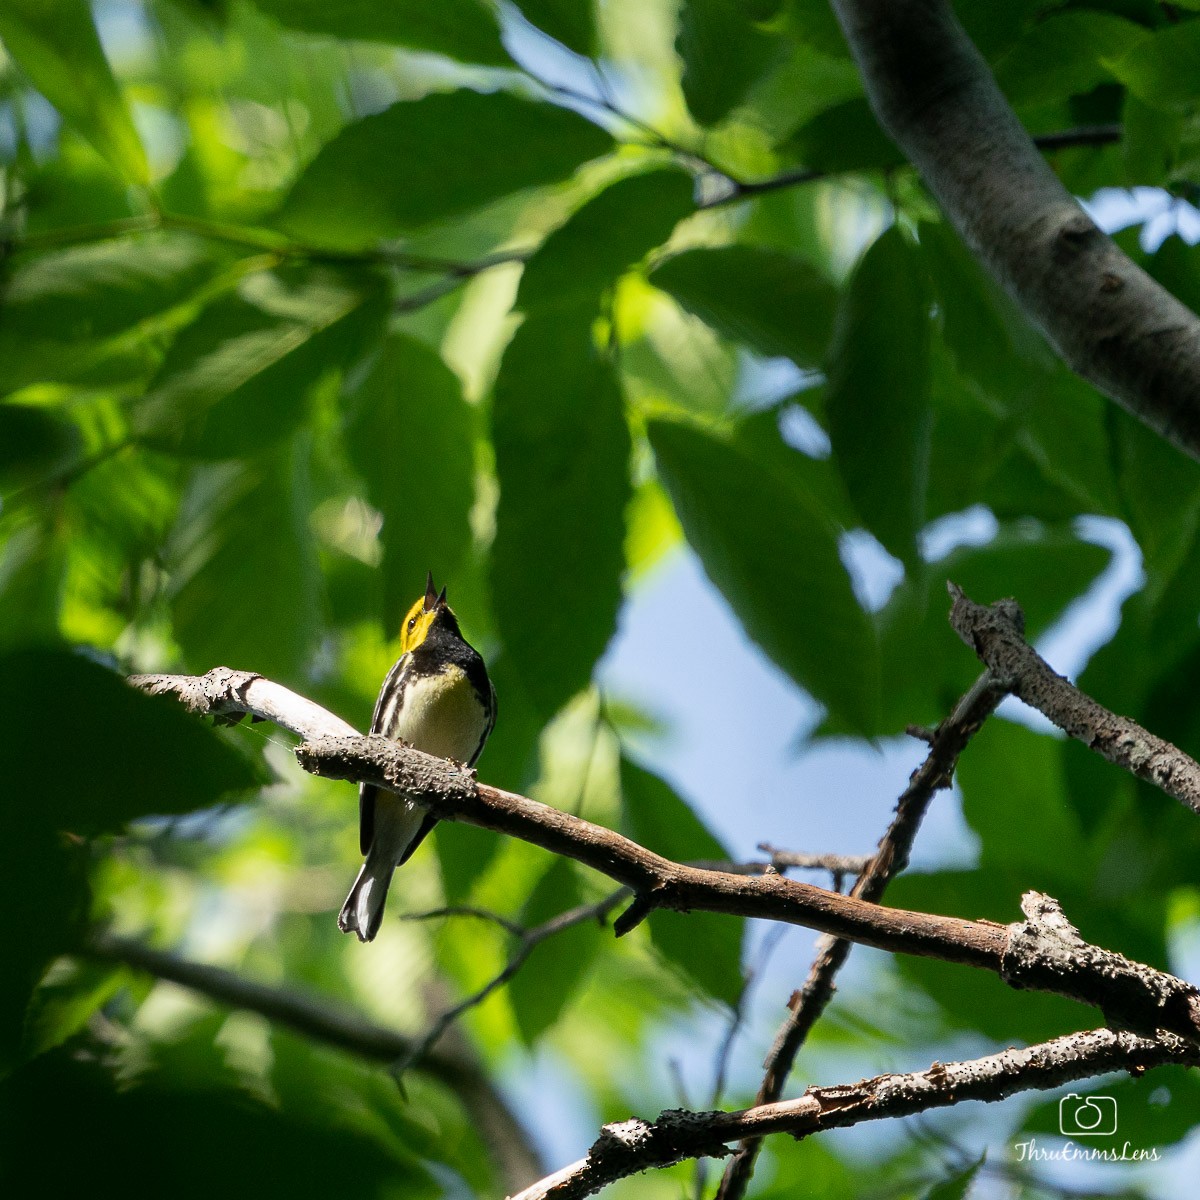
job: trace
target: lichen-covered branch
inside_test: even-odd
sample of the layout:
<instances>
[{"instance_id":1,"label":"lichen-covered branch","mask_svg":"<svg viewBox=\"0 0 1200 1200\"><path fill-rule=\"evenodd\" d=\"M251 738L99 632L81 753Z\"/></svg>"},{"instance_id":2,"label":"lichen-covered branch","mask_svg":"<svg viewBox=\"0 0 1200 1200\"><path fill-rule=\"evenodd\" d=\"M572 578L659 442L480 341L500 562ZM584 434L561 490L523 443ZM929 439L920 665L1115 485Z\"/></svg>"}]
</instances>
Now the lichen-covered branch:
<instances>
[{"instance_id":1,"label":"lichen-covered branch","mask_svg":"<svg viewBox=\"0 0 1200 1200\"><path fill-rule=\"evenodd\" d=\"M1200 812L1200 765L1179 748L1149 732L1133 720L1111 712L1056 673L1025 640L1020 622L1014 619L1015 605L1010 601L984 607L972 601L953 583L948 586L953 600L950 619L954 629L1008 691L1042 713L1059 728L1111 762L1159 788L1194 811Z\"/></svg>"},{"instance_id":2,"label":"lichen-covered branch","mask_svg":"<svg viewBox=\"0 0 1200 1200\"><path fill-rule=\"evenodd\" d=\"M653 1123L635 1119L605 1126L586 1156L524 1190L512 1200L578 1200L623 1177L697 1157L724 1157L735 1140L784 1133L797 1138L870 1120L908 1116L967 1101L998 1101L1020 1091L1042 1090L1113 1071L1140 1071L1167 1063L1200 1064L1200 1051L1194 1043L1165 1032L1151 1038L1105 1028L1071 1035L1023 1049L1011 1049L974 1060L944 1064L935 1062L926 1070L910 1074L882 1075L853 1084L809 1088L799 1098L733 1112L664 1111Z\"/></svg>"}]
</instances>

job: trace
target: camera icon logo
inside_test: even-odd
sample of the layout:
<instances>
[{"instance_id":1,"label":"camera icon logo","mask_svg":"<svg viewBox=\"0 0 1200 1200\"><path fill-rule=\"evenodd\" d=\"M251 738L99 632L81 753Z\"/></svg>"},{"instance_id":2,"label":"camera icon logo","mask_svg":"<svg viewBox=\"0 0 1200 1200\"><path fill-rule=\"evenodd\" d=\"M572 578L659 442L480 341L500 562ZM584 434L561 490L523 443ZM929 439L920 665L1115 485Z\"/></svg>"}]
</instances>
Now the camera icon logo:
<instances>
[{"instance_id":1,"label":"camera icon logo","mask_svg":"<svg viewBox=\"0 0 1200 1200\"><path fill-rule=\"evenodd\" d=\"M1110 1136L1115 1134L1117 1129L1117 1099L1106 1095L1086 1096L1071 1093L1060 1099L1059 1114L1059 1129L1064 1136Z\"/></svg>"}]
</instances>

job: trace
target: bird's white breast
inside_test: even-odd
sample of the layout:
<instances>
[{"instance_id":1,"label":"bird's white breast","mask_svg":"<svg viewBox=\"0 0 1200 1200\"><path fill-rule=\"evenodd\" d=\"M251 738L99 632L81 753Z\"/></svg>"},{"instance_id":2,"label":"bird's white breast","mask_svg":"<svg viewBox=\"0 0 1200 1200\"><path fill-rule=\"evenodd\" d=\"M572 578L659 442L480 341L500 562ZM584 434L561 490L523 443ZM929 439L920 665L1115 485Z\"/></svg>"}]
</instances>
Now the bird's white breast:
<instances>
[{"instance_id":1,"label":"bird's white breast","mask_svg":"<svg viewBox=\"0 0 1200 1200\"><path fill-rule=\"evenodd\" d=\"M487 724L487 713L466 674L458 666L450 666L439 674L412 678L406 683L403 700L393 734L415 748L431 754L461 762L469 761L478 748Z\"/></svg>"}]
</instances>

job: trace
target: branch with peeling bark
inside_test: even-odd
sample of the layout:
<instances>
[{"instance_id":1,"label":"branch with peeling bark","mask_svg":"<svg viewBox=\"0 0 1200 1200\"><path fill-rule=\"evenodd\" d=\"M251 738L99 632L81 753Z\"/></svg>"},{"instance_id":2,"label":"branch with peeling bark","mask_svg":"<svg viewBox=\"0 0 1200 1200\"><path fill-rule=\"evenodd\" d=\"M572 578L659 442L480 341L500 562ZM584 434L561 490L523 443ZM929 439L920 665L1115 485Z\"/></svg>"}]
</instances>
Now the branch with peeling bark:
<instances>
[{"instance_id":1,"label":"branch with peeling bark","mask_svg":"<svg viewBox=\"0 0 1200 1200\"><path fill-rule=\"evenodd\" d=\"M441 819L462 821L517 837L593 868L634 891L634 900L613 926L619 936L656 908L707 911L800 925L891 952L928 956L993 971L1013 987L1049 991L1101 1008L1109 1019L1151 1035L1161 1027L1189 1037L1200 1037L1200 993L1172 977L1097 947L1072 948L1079 969L1064 970L1063 955L1049 952L1061 937L1061 928L1026 909L1028 922L1011 926L890 908L776 875L750 876L697 868L665 859L617 833L525 797L479 783L472 771L382 738L329 734L345 724L313 703L259 677L221 668L203 677L139 676L134 681L148 691L178 693L194 711L209 711L225 718L238 710L263 715L308 738L295 752L304 769L325 777L370 783L407 796Z\"/></svg>"},{"instance_id":2,"label":"branch with peeling bark","mask_svg":"<svg viewBox=\"0 0 1200 1200\"><path fill-rule=\"evenodd\" d=\"M877 118L919 173L969 248L1044 333L1069 367L1194 458L1200 457L1200 319L1117 248L1094 224L1045 162L1003 96L982 56L970 41L947 0L832 0Z\"/></svg>"},{"instance_id":3,"label":"branch with peeling bark","mask_svg":"<svg viewBox=\"0 0 1200 1200\"><path fill-rule=\"evenodd\" d=\"M1126 1031L1098 1030L1074 1034L1023 1049L1011 1049L971 1061L932 1064L927 1070L909 1074L887 1074L853 1084L810 1088L797 1099L731 1112L664 1111L653 1123L635 1119L606 1126L586 1157L549 1176L519 1194L514 1200L579 1200L618 1179L649 1169L668 1166L688 1158L727 1156L732 1141L782 1132L796 1138L877 1119L909 1116L969 1100L996 1101L1020 1091L1042 1090L1112 1071L1139 1071L1168 1063L1200 1065L1200 1051L1194 1043L1166 1032L1150 1039Z\"/></svg>"},{"instance_id":4,"label":"branch with peeling bark","mask_svg":"<svg viewBox=\"0 0 1200 1200\"><path fill-rule=\"evenodd\" d=\"M1043 714L1068 735L1080 741L1113 764L1154 785L1200 814L1200 765L1179 748L1153 734L1133 720L1111 712L1056 673L1025 640L1020 623L1014 619L1011 601L985 606L973 602L954 584L948 585L953 602L950 617L953 628L1009 692Z\"/></svg>"}]
</instances>

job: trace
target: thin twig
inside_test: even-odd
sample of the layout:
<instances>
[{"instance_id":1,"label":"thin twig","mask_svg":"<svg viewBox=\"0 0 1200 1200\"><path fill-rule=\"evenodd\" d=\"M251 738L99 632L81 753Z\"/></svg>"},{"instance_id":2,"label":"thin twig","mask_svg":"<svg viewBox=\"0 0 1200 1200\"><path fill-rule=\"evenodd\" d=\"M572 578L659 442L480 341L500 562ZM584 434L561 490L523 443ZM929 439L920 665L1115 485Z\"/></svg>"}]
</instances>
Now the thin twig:
<instances>
[{"instance_id":1,"label":"thin twig","mask_svg":"<svg viewBox=\"0 0 1200 1200\"><path fill-rule=\"evenodd\" d=\"M726 187L715 189L712 195L701 207L708 208L719 207L776 191L828 179L842 173L799 167L786 170L764 180L748 181L736 179L721 171L728 183ZM1035 136L1032 140L1039 149L1050 153L1064 149L1078 147L1098 147L1113 144L1121 140L1124 128L1118 123L1079 127Z\"/></svg>"},{"instance_id":2,"label":"thin twig","mask_svg":"<svg viewBox=\"0 0 1200 1200\"><path fill-rule=\"evenodd\" d=\"M486 910L463 908L442 911L447 915L462 914L493 919L519 940L516 948L509 956L503 968L478 990L438 1016L424 1035L395 1057L390 1069L398 1079L406 1070L434 1050L446 1031L466 1013L481 1004L498 989L508 983L520 970L536 947L557 934L588 921L603 921L610 911L628 897L628 889L620 888L599 901L578 905L536 926L525 928ZM427 914L414 914L419 917Z\"/></svg>"},{"instance_id":3,"label":"thin twig","mask_svg":"<svg viewBox=\"0 0 1200 1200\"><path fill-rule=\"evenodd\" d=\"M990 673L986 671L957 703L951 713L930 736L928 753L898 800L893 820L879 843L876 854L860 868L851 896L876 902L881 900L891 879L906 867L915 837L934 794L950 786L959 755L1005 695ZM801 1046L835 993L835 979L853 947L850 941L825 935L818 944L818 951L803 986L790 997L787 1015L779 1027L764 1063L764 1077L756 1097L756 1104L769 1104L779 1099ZM741 1144L726 1166L716 1200L741 1200L752 1177L760 1143L752 1139Z\"/></svg>"}]
</instances>

